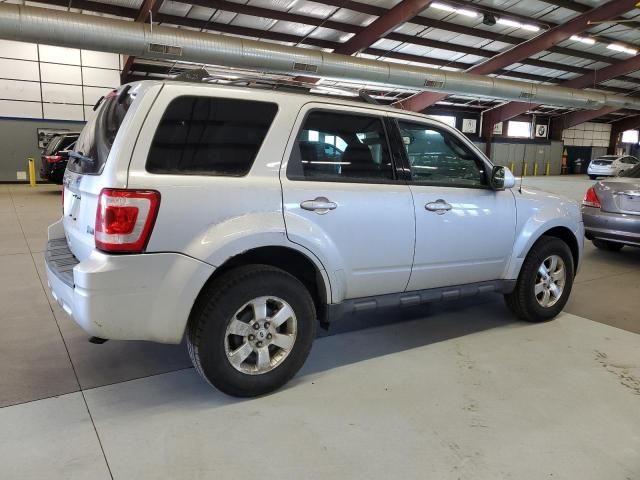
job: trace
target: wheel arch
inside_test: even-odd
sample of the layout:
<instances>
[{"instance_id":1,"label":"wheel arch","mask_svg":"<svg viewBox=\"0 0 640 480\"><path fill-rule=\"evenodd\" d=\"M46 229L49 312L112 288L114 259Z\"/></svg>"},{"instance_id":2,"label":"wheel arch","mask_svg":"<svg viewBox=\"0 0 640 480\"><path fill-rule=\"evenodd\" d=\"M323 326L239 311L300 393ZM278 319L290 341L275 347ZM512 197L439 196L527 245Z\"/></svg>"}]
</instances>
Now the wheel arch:
<instances>
[{"instance_id":1,"label":"wheel arch","mask_svg":"<svg viewBox=\"0 0 640 480\"><path fill-rule=\"evenodd\" d=\"M577 273L581 262L582 250L577 234L567 225L559 221L554 221L538 227L528 232L524 231L519 237L515 244L514 252L506 272L505 278L512 279L517 279L525 259L535 244L544 236L557 238L565 242L568 246L571 252L574 263L574 272Z\"/></svg>"},{"instance_id":2,"label":"wheel arch","mask_svg":"<svg viewBox=\"0 0 640 480\"><path fill-rule=\"evenodd\" d=\"M192 313L202 294L210 284L226 272L245 265L268 265L283 270L298 279L307 289L311 295L315 305L321 325L325 326L328 320L327 306L331 300L331 285L324 269L317 260L313 260L310 256L296 249L286 246L272 245L274 246L262 246L250 249L232 256L218 266L202 287L192 309Z\"/></svg>"},{"instance_id":3,"label":"wheel arch","mask_svg":"<svg viewBox=\"0 0 640 480\"><path fill-rule=\"evenodd\" d=\"M536 240L536 243L542 236L554 237L564 241L569 247L571 251L574 263L574 272L578 271L580 260L580 249L578 240L573 232L569 228L562 226L557 226L543 232Z\"/></svg>"}]
</instances>

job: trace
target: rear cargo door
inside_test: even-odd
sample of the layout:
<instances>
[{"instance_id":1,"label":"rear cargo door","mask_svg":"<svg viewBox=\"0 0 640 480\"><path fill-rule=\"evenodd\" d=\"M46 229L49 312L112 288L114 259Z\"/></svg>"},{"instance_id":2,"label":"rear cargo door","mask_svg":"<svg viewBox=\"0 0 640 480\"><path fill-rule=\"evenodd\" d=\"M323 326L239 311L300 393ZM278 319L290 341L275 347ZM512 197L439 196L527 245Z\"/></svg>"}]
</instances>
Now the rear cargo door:
<instances>
[{"instance_id":1,"label":"rear cargo door","mask_svg":"<svg viewBox=\"0 0 640 480\"><path fill-rule=\"evenodd\" d=\"M125 188L127 184L127 169L137 135L122 135L118 132L138 132L144 119L143 111L147 102L153 102L153 96L148 90L134 85L126 86L106 97L93 117L85 126L70 156L64 178L63 221L66 239L73 254L81 261L89 256L95 247L94 235L96 212L99 194L103 188Z\"/></svg>"}]
</instances>

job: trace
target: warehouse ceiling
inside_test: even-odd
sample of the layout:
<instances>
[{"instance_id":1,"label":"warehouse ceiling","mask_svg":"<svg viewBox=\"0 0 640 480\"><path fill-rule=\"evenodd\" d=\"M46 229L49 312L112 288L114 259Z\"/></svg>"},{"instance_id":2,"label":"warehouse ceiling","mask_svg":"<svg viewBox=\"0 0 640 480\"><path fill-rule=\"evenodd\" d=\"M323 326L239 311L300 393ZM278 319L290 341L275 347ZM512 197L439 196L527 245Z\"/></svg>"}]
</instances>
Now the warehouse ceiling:
<instances>
[{"instance_id":1,"label":"warehouse ceiling","mask_svg":"<svg viewBox=\"0 0 640 480\"><path fill-rule=\"evenodd\" d=\"M534 41L551 30L556 31L603 7L607 2L595 0L444 0L440 1L382 0L357 1L345 0L192 0L188 3L165 0L43 0L39 2L8 0L9 2L112 17L200 31L209 31L265 41L358 55L362 57L460 71L468 70L519 46L531 50L518 62L503 66L489 75L548 84L588 80L587 88L629 95L640 95L639 53L640 49L640 10L636 8L590 25L578 34L546 46L545 50L536 50ZM130 58L125 62L124 81L146 78L164 78L198 66L186 63ZM435 106L483 111L505 103L457 95L433 99ZM417 92L401 89L375 87L370 93L382 101L392 103L414 98ZM371 90L371 86L322 80L318 83L325 91L362 88ZM605 109L592 119L599 121L615 121L638 112ZM540 105L529 105L528 111L555 116L567 114L569 110ZM234 76L252 73L232 71L218 66L205 66L214 75ZM309 83L318 79L304 78Z\"/></svg>"}]
</instances>

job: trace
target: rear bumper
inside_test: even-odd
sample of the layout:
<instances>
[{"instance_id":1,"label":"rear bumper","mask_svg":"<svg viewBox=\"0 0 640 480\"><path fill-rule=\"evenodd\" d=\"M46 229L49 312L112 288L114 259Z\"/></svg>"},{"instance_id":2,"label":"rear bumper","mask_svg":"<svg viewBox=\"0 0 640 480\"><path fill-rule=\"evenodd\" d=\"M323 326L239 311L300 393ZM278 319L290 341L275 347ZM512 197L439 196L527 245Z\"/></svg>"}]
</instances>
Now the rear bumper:
<instances>
[{"instance_id":1,"label":"rear bumper","mask_svg":"<svg viewBox=\"0 0 640 480\"><path fill-rule=\"evenodd\" d=\"M640 246L640 216L636 215L620 214L604 212L598 209L587 207L583 207L582 212L585 228L585 237L590 240L599 239L636 246Z\"/></svg>"},{"instance_id":2,"label":"rear bumper","mask_svg":"<svg viewBox=\"0 0 640 480\"><path fill-rule=\"evenodd\" d=\"M162 253L131 255L109 255L94 250L88 258L80 262L73 258L65 258L66 239L60 236L62 229L61 221L49 227L49 242L45 258L48 283L54 297L61 307L90 335L106 339L127 340L146 340L164 343L180 343L192 306L202 287L213 272L214 267L189 257L174 253Z\"/></svg>"},{"instance_id":3,"label":"rear bumper","mask_svg":"<svg viewBox=\"0 0 640 480\"><path fill-rule=\"evenodd\" d=\"M597 170L588 169L587 174L589 175L601 177L611 177L616 175L617 174L613 171L609 171Z\"/></svg>"}]
</instances>

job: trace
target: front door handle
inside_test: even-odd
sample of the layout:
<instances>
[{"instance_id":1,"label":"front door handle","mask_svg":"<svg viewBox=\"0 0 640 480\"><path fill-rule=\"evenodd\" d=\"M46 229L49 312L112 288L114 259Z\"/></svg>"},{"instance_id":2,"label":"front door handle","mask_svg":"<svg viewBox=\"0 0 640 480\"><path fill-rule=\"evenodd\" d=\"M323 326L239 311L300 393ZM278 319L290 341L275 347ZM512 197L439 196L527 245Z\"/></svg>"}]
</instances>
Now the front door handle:
<instances>
[{"instance_id":1,"label":"front door handle","mask_svg":"<svg viewBox=\"0 0 640 480\"><path fill-rule=\"evenodd\" d=\"M337 208L337 204L328 200L327 198L323 197L318 197L313 200L308 200L301 202L300 207L305 210L312 211L318 214L322 215L328 213L328 212Z\"/></svg>"},{"instance_id":2,"label":"front door handle","mask_svg":"<svg viewBox=\"0 0 640 480\"><path fill-rule=\"evenodd\" d=\"M452 209L452 206L442 199L439 199L434 202L427 203L424 208L429 211L435 212L440 215L444 214Z\"/></svg>"}]
</instances>

